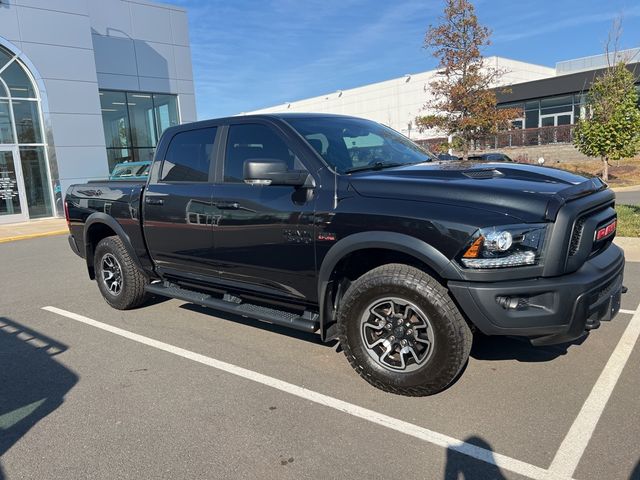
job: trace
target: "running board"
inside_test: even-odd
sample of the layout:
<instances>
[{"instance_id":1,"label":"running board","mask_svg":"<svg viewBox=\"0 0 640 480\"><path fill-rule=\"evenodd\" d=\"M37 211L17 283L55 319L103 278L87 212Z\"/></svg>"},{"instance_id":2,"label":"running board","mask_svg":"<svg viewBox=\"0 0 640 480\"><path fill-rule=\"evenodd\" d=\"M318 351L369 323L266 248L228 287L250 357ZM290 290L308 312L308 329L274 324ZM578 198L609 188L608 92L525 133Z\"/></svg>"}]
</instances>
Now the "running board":
<instances>
[{"instance_id":1,"label":"running board","mask_svg":"<svg viewBox=\"0 0 640 480\"><path fill-rule=\"evenodd\" d=\"M210 295L188 290L169 283L151 283L144 288L150 293L180 300L258 320L311 333L316 332L319 328L319 318L318 314L306 311L300 316L293 313L243 302L237 297L226 294L223 299L217 298Z\"/></svg>"}]
</instances>

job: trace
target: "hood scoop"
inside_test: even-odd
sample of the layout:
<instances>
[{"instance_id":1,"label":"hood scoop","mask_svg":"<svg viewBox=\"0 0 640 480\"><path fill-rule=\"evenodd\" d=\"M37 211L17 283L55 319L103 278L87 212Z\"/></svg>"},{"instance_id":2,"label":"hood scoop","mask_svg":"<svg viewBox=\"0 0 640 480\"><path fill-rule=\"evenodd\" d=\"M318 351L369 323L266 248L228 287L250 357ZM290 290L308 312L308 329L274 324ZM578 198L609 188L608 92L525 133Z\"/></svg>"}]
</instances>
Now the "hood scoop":
<instances>
[{"instance_id":1,"label":"hood scoop","mask_svg":"<svg viewBox=\"0 0 640 480\"><path fill-rule=\"evenodd\" d=\"M504 177L505 175L501 172L493 168L489 169L478 169L466 170L461 173L469 178L476 179L489 179L493 178Z\"/></svg>"}]
</instances>

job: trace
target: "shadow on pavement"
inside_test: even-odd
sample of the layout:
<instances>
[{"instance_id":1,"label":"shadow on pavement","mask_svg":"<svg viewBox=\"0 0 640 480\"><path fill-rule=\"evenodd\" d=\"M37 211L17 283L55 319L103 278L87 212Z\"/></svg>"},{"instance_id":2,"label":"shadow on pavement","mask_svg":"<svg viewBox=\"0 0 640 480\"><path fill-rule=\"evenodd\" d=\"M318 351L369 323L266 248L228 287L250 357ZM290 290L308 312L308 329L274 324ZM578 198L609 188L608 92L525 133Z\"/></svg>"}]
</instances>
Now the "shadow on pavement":
<instances>
[{"instance_id":1,"label":"shadow on pavement","mask_svg":"<svg viewBox=\"0 0 640 480\"><path fill-rule=\"evenodd\" d=\"M447 460L444 476L444 480L456 480L463 478L466 480L507 480L500 470L496 465L484 462L452 450L448 449L446 454ZM489 451L492 451L491 445L481 437L473 436L466 439L465 442L482 448Z\"/></svg>"},{"instance_id":2,"label":"shadow on pavement","mask_svg":"<svg viewBox=\"0 0 640 480\"><path fill-rule=\"evenodd\" d=\"M516 360L522 362L546 362L567 354L568 349L574 345L580 345L586 340L586 336L572 342L558 345L534 347L526 338L495 336L487 336L476 331L470 357L480 360ZM179 308L237 323L302 340L313 344L324 345L341 351L337 341L326 343L322 342L318 334L307 333L283 326L276 325L261 321L189 303L183 303Z\"/></svg>"},{"instance_id":3,"label":"shadow on pavement","mask_svg":"<svg viewBox=\"0 0 640 480\"><path fill-rule=\"evenodd\" d=\"M67 350L67 346L5 317L0 317L0 458L15 444L38 422L56 409L63 403L65 394L77 383L79 377L56 360L55 356ZM6 478L0 463L0 480Z\"/></svg>"},{"instance_id":4,"label":"shadow on pavement","mask_svg":"<svg viewBox=\"0 0 640 480\"><path fill-rule=\"evenodd\" d=\"M516 360L522 362L545 362L553 360L561 356L566 355L569 348L574 345L580 345L586 340L587 336L584 336L572 342L557 345L545 346L533 346L526 338L495 336L487 336L478 332L474 336L474 340L471 352L471 356L478 360Z\"/></svg>"},{"instance_id":5,"label":"shadow on pavement","mask_svg":"<svg viewBox=\"0 0 640 480\"><path fill-rule=\"evenodd\" d=\"M164 303L170 300L170 298L157 295L151 295L144 303L141 307L147 307L155 305Z\"/></svg>"}]
</instances>

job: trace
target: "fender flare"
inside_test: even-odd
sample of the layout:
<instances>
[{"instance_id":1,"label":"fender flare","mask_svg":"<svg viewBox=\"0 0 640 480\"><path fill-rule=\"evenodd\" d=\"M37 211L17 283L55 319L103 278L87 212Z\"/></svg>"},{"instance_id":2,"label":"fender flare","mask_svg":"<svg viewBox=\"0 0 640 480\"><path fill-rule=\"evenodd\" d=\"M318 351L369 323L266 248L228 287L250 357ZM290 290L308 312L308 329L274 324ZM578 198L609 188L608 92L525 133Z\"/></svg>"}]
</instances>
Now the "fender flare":
<instances>
[{"instance_id":1,"label":"fender flare","mask_svg":"<svg viewBox=\"0 0 640 480\"><path fill-rule=\"evenodd\" d=\"M397 251L411 256L423 262L439 275L447 279L460 279L460 275L449 259L441 252L431 245L415 237L400 233L383 231L368 231L350 235L340 240L331 247L322 261L318 277L318 302L320 310L320 332L323 340L327 340L327 329L331 319L327 317L327 292L331 275L339 262L350 253L360 250L375 248Z\"/></svg>"},{"instance_id":2,"label":"fender flare","mask_svg":"<svg viewBox=\"0 0 640 480\"><path fill-rule=\"evenodd\" d=\"M85 251L85 256L90 278L94 280L95 276L93 261L94 253L93 248L88 239L88 234L91 227L96 224L102 224L108 226L121 240L127 252L138 268L142 271L144 270L136 254L129 237L121 226L113 217L101 212L93 212L87 219L84 226L83 239Z\"/></svg>"}]
</instances>

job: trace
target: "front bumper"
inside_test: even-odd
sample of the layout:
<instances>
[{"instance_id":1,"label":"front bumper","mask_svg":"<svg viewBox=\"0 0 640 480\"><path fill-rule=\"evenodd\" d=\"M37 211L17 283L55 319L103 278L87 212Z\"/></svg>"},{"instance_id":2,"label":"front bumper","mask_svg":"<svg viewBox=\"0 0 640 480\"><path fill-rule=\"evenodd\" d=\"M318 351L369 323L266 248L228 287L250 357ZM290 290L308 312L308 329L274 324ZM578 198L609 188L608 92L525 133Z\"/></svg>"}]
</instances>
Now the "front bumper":
<instances>
[{"instance_id":1,"label":"front bumper","mask_svg":"<svg viewBox=\"0 0 640 480\"><path fill-rule=\"evenodd\" d=\"M620 248L612 244L607 249L588 261L577 272L557 277L487 283L450 281L448 285L459 306L469 319L479 330L488 335L513 335L529 337L534 345L545 345L569 342L582 336L585 332L600 326L600 322L610 320L619 312L622 287L624 264L624 254Z\"/></svg>"}]
</instances>

